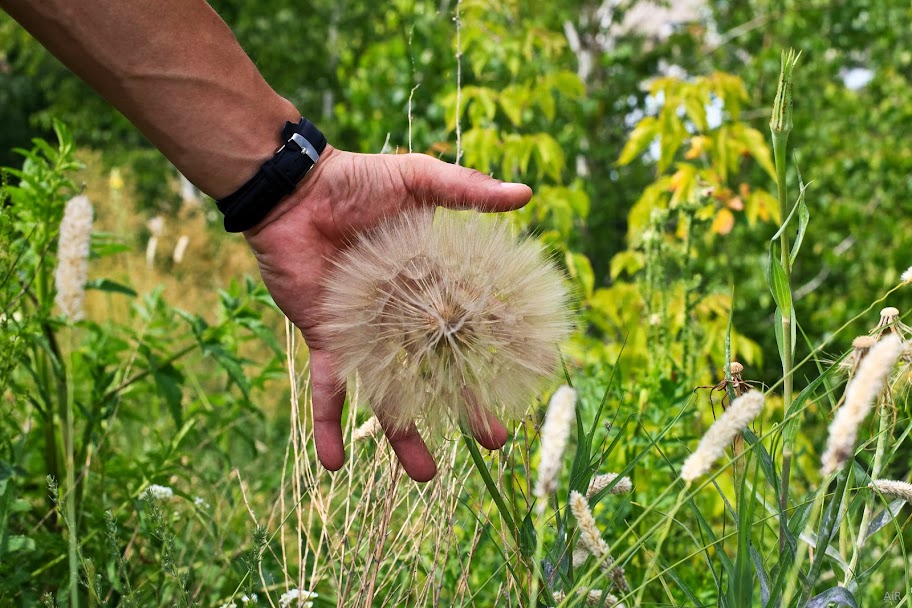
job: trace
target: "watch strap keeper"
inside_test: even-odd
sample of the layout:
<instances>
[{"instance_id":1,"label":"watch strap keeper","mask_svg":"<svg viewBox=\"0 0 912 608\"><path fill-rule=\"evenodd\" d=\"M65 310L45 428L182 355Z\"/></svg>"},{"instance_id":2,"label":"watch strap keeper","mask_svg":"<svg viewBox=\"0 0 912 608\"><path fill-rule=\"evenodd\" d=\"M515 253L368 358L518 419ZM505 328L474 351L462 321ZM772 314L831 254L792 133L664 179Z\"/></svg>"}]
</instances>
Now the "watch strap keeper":
<instances>
[{"instance_id":1,"label":"watch strap keeper","mask_svg":"<svg viewBox=\"0 0 912 608\"><path fill-rule=\"evenodd\" d=\"M216 202L218 209L223 213L225 230L229 232L242 232L255 226L284 198L293 192L297 185L313 168L327 144L325 137L312 123L302 117L299 123L287 122L281 132L282 145L269 160L265 162L253 177L232 194Z\"/></svg>"}]
</instances>

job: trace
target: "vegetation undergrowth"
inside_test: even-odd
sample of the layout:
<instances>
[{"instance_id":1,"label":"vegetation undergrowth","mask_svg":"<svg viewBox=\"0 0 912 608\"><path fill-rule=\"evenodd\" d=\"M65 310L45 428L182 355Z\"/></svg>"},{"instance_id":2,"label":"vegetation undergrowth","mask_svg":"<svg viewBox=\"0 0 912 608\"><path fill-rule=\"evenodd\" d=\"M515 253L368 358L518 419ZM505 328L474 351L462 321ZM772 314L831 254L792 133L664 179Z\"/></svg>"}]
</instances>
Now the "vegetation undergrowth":
<instances>
[{"instance_id":1,"label":"vegetation undergrowth","mask_svg":"<svg viewBox=\"0 0 912 608\"><path fill-rule=\"evenodd\" d=\"M459 38L454 52L449 10L444 29L421 2L391 7L364 59L401 55L405 69L362 70L346 52L335 57L354 74L338 122L377 148L377 113L397 107L383 95L408 96L408 141L432 153L535 186L536 199L512 221L553 250L578 298L577 330L564 346L562 375L513 427L505 449L489 453L455 428L437 442L438 477L420 486L404 477L377 424L352 392L343 417L349 456L343 470L331 475L315 464L306 348L256 279L236 280L211 291L203 282L239 267L240 249L215 238L204 206L133 214L130 191L139 174L97 168L106 161L78 150L69 128L59 121L3 174L0 223L0 605L93 606L654 606L912 606L910 568L910 330L896 304L907 303L910 275L884 269L879 292L850 263L861 246L825 258L830 268L843 268L859 288L843 294L842 278L816 272L836 218L862 243L870 243L849 203L832 201L839 174L809 142L818 128L804 109L816 103L809 74L821 69L814 53L761 54L781 72L781 80L702 69L703 77L667 73L646 83L618 67L692 44L681 39L662 51L622 35L589 74L582 70L596 7L541 8L533 19L522 2L490 3L465 0L456 4ZM69 236L64 210L85 193L95 209L84 249ZM460 83L447 82L428 48L459 60ZM887 69L876 86L903 91L902 77ZM239 31L255 38L258 25L238 6ZM56 270L86 263L90 278L62 274ZM625 124L606 134L606 106ZM901 163L909 148L895 143L889 162ZM617 98L600 86L614 72ZM874 142L848 152L869 159ZM779 27L805 27L778 12ZM91 159L94 173L79 173L82 156ZM808 305L830 299L825 314ZM771 127L771 140L754 122Z\"/></svg>"}]
</instances>

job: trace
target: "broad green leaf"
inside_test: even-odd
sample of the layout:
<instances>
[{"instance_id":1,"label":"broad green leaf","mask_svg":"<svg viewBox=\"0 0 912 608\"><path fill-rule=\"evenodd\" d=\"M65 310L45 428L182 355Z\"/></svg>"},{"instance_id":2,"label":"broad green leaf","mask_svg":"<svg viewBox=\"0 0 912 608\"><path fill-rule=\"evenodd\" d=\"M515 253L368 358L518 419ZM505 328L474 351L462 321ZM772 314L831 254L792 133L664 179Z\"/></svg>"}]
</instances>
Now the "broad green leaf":
<instances>
[{"instance_id":1,"label":"broad green leaf","mask_svg":"<svg viewBox=\"0 0 912 608\"><path fill-rule=\"evenodd\" d=\"M6 545L6 549L9 553L34 551L36 548L36 544L33 538L21 535L12 535L7 538Z\"/></svg>"},{"instance_id":2,"label":"broad green leaf","mask_svg":"<svg viewBox=\"0 0 912 608\"><path fill-rule=\"evenodd\" d=\"M641 252L626 250L615 255L612 259L610 265L610 276L613 280L618 278L622 273L626 273L631 276L646 266L644 256Z\"/></svg>"},{"instance_id":3,"label":"broad green leaf","mask_svg":"<svg viewBox=\"0 0 912 608\"><path fill-rule=\"evenodd\" d=\"M522 115L527 105L529 97L529 92L528 87L521 85L511 85L500 91L498 102L501 109L514 126L519 126L522 122Z\"/></svg>"},{"instance_id":4,"label":"broad green leaf","mask_svg":"<svg viewBox=\"0 0 912 608\"><path fill-rule=\"evenodd\" d=\"M767 144L766 137L758 130L748 127L744 127L739 134L747 152L751 155L769 176L775 181L776 177L775 167L773 163L771 150Z\"/></svg>"},{"instance_id":5,"label":"broad green leaf","mask_svg":"<svg viewBox=\"0 0 912 608\"><path fill-rule=\"evenodd\" d=\"M565 255L565 261L572 278L579 282L583 289L583 294L586 299L591 298L594 287L594 273L589 259L585 255L568 251Z\"/></svg>"},{"instance_id":6,"label":"broad green leaf","mask_svg":"<svg viewBox=\"0 0 912 608\"><path fill-rule=\"evenodd\" d=\"M564 158L563 149L555 139L546 133L540 133L535 136L535 144L534 151L537 158L539 171L543 174L551 177L554 181L559 182L561 172L564 167Z\"/></svg>"},{"instance_id":7,"label":"broad green leaf","mask_svg":"<svg viewBox=\"0 0 912 608\"><path fill-rule=\"evenodd\" d=\"M516 172L521 176L525 176L528 171L528 166L531 159L534 147L534 141L530 136L515 134L510 134L505 137L503 144L502 170L505 179L511 182Z\"/></svg>"},{"instance_id":8,"label":"broad green leaf","mask_svg":"<svg viewBox=\"0 0 912 608\"><path fill-rule=\"evenodd\" d=\"M660 141L660 156L658 160L658 168L660 172L664 172L672 163L687 134L686 130L681 120L678 116L673 106L667 104L663 109L660 115L660 129L659 133Z\"/></svg>"},{"instance_id":9,"label":"broad green leaf","mask_svg":"<svg viewBox=\"0 0 912 608\"><path fill-rule=\"evenodd\" d=\"M465 164L483 173L490 173L494 165L499 162L502 149L497 131L490 129L474 128L463 133L463 146L465 153Z\"/></svg>"},{"instance_id":10,"label":"broad green leaf","mask_svg":"<svg viewBox=\"0 0 912 608\"><path fill-rule=\"evenodd\" d=\"M651 116L647 116L640 121L634 128L629 137L617 161L617 165L626 165L639 156L648 148L655 139L658 134L659 130L657 119Z\"/></svg>"}]
</instances>

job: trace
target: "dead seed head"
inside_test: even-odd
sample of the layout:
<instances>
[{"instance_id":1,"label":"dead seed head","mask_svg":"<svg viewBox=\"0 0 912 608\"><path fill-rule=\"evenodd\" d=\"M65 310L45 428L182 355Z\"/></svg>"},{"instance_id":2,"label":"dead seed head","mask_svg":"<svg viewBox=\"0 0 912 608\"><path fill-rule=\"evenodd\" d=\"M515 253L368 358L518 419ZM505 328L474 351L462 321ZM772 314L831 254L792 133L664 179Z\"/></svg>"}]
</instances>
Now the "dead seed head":
<instances>
[{"instance_id":1,"label":"dead seed head","mask_svg":"<svg viewBox=\"0 0 912 608\"><path fill-rule=\"evenodd\" d=\"M744 367L741 363L736 361L732 361L730 365L730 371L731 375L740 375L743 373Z\"/></svg>"},{"instance_id":2,"label":"dead seed head","mask_svg":"<svg viewBox=\"0 0 912 608\"><path fill-rule=\"evenodd\" d=\"M857 350L865 350L869 349L875 345L876 341L874 337L867 335L862 335L855 338L852 343L852 347Z\"/></svg>"}]
</instances>

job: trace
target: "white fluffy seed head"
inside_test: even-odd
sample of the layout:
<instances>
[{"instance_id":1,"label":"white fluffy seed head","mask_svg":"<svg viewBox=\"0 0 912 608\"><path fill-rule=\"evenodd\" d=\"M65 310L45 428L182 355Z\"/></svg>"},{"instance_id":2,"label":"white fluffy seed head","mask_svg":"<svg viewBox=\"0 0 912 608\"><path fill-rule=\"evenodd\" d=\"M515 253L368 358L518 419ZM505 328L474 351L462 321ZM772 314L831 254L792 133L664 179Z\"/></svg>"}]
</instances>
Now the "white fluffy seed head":
<instances>
[{"instance_id":1,"label":"white fluffy seed head","mask_svg":"<svg viewBox=\"0 0 912 608\"><path fill-rule=\"evenodd\" d=\"M839 469L854 452L859 427L868 415L875 400L882 390L889 374L902 351L902 342L896 334L889 334L872 347L866 356L860 362L856 373L846 389L845 400L829 427L827 447L822 457L821 475L827 476Z\"/></svg>"},{"instance_id":2,"label":"white fluffy seed head","mask_svg":"<svg viewBox=\"0 0 912 608\"><path fill-rule=\"evenodd\" d=\"M65 317L72 321L80 321L84 315L83 305L85 294L85 286L88 279L88 267L93 219L93 208L87 197L80 195L69 200L65 207L59 231L58 258L55 275L56 303Z\"/></svg>"},{"instance_id":3,"label":"white fluffy seed head","mask_svg":"<svg viewBox=\"0 0 912 608\"><path fill-rule=\"evenodd\" d=\"M375 230L362 236L335 261L335 268L325 282L319 342L334 358L341 379L359 378L362 396L389 426L401 429L416 419L437 430L450 421L487 421L486 413L509 419L522 415L553 373L559 360L558 345L570 334L571 322L563 274L545 254L542 245L532 239L517 239L506 221L473 212L439 212L412 209L383 223Z\"/></svg>"},{"instance_id":4,"label":"white fluffy seed head","mask_svg":"<svg viewBox=\"0 0 912 608\"><path fill-rule=\"evenodd\" d=\"M367 438L373 437L382 432L382 428L376 416L371 416L371 417L354 430L352 434L352 442L354 443Z\"/></svg>"},{"instance_id":5,"label":"white fluffy seed head","mask_svg":"<svg viewBox=\"0 0 912 608\"><path fill-rule=\"evenodd\" d=\"M912 266L902 273L900 278L902 283L908 283L912 282Z\"/></svg>"},{"instance_id":6,"label":"white fluffy seed head","mask_svg":"<svg viewBox=\"0 0 912 608\"><path fill-rule=\"evenodd\" d=\"M576 400L576 392L568 386L562 386L552 395L541 431L541 442L540 461L537 482L532 494L539 498L545 498L556 489L558 479L561 468L563 455L568 441L572 423L574 419Z\"/></svg>"},{"instance_id":7,"label":"white fluffy seed head","mask_svg":"<svg viewBox=\"0 0 912 608\"><path fill-rule=\"evenodd\" d=\"M912 484L905 482L893 480L889 480L877 479L868 484L868 488L875 489L881 493L888 496L902 499L911 504L912 504Z\"/></svg>"},{"instance_id":8,"label":"white fluffy seed head","mask_svg":"<svg viewBox=\"0 0 912 608\"><path fill-rule=\"evenodd\" d=\"M590 482L586 496L589 500L604 489L619 476L615 473L607 473L594 476ZM611 494L626 494L632 491L632 483L629 477L623 477L614 485L610 491Z\"/></svg>"},{"instance_id":9,"label":"white fluffy seed head","mask_svg":"<svg viewBox=\"0 0 912 608\"><path fill-rule=\"evenodd\" d=\"M691 481L707 473L714 462L723 455L726 448L739 433L747 427L762 410L764 403L764 394L759 391L749 391L736 399L714 423L702 438L696 450L686 459L682 468L681 477L686 481Z\"/></svg>"}]
</instances>

